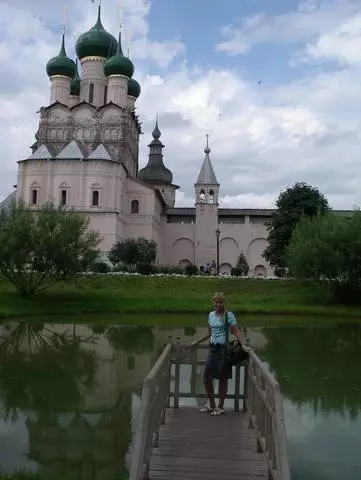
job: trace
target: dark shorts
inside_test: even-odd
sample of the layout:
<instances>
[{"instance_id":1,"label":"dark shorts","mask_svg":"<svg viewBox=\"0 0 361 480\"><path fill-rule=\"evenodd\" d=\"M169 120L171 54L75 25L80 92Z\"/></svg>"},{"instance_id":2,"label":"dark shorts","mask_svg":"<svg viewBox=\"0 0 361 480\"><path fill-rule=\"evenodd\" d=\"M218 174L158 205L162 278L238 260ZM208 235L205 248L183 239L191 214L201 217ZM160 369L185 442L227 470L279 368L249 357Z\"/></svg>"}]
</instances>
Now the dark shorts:
<instances>
[{"instance_id":1,"label":"dark shorts","mask_svg":"<svg viewBox=\"0 0 361 480\"><path fill-rule=\"evenodd\" d=\"M232 365L227 362L224 358L225 347L218 345L216 346L210 345L209 350L208 356L206 362L204 373L204 379L222 379L224 378L228 379L232 378Z\"/></svg>"}]
</instances>

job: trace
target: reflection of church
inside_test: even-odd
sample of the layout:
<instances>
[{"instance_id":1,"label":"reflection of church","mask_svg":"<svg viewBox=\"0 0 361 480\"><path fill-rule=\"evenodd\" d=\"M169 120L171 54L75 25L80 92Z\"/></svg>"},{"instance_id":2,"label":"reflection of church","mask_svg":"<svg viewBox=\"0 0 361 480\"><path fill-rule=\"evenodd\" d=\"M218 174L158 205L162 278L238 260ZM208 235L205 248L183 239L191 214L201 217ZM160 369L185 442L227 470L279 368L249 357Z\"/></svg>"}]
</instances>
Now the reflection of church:
<instances>
[{"instance_id":1,"label":"reflection of church","mask_svg":"<svg viewBox=\"0 0 361 480\"><path fill-rule=\"evenodd\" d=\"M153 131L148 164L139 170L139 138L141 126L135 111L135 103L141 92L140 86L133 78L134 64L122 51L121 39L117 40L103 28L99 9L98 21L90 30L79 37L76 44L76 51L81 67L80 75L75 62L66 55L64 41L59 54L48 62L47 69L51 84L49 105L40 109L40 121L31 155L19 162L16 196L35 209L47 202L66 206L89 216L91 228L100 231L103 237L101 251L108 252L119 239L143 236L156 241L158 248L158 263L184 266L191 263L201 266L216 259L217 245L216 230L220 230L219 257L221 273L230 271L243 250L249 264L251 274L264 275L272 273L262 256L267 243L267 230L265 224L273 211L264 209L237 209L219 208L218 202L220 185L216 177L210 158L210 149L207 142L204 159L194 187L196 207L180 208L175 206L175 193L179 187L173 183L173 174L163 163L163 145L160 139L161 133L157 122Z\"/></svg>"},{"instance_id":2,"label":"reflection of church","mask_svg":"<svg viewBox=\"0 0 361 480\"><path fill-rule=\"evenodd\" d=\"M54 402L46 407L35 404L30 391L21 396L21 409L14 396L12 408L19 408L18 423L25 423L28 434L28 451L23 453L28 456L23 465L14 465L14 468L29 468L35 465L39 474L47 478L55 478L60 471L66 478L80 480L115 480L126 467L126 457L132 437L132 413L135 391L151 368L154 359L153 344L147 352L139 353L127 352L111 344L106 334L94 335L87 326L57 325L45 325L43 329L34 333L32 329L23 330L17 341L18 347L27 354L27 362L32 361L42 340L50 345L53 336L66 336L69 342L81 340L81 349L94 357L94 366L91 383L85 385L79 381L77 387L78 395L72 400L65 404L63 391L57 391L52 396ZM14 344L13 338L14 328L8 330L0 326L0 338ZM42 380L48 384L43 386L45 396L51 389L60 389L59 383L51 383L51 371L48 378ZM87 360L75 354L72 358L75 378L82 362ZM14 362L14 375L17 375L20 364ZM57 354L56 349L47 355ZM57 405L57 397L61 401Z\"/></svg>"}]
</instances>

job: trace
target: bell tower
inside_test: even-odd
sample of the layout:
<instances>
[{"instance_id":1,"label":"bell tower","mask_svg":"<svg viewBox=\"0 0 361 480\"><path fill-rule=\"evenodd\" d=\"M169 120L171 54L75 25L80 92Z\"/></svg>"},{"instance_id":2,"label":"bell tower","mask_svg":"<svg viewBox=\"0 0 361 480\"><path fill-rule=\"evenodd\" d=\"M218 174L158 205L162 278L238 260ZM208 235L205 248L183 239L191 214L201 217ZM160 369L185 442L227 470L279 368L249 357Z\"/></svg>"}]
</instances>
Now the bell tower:
<instances>
[{"instance_id":1,"label":"bell tower","mask_svg":"<svg viewBox=\"0 0 361 480\"><path fill-rule=\"evenodd\" d=\"M210 159L209 134L206 137L206 147L204 150L205 155L202 166L199 173L197 181L194 186L195 190L196 201L195 205L196 209L195 242L195 255L196 265L199 267L216 259L217 247L217 239L216 232L218 228L218 209L219 185Z\"/></svg>"}]
</instances>

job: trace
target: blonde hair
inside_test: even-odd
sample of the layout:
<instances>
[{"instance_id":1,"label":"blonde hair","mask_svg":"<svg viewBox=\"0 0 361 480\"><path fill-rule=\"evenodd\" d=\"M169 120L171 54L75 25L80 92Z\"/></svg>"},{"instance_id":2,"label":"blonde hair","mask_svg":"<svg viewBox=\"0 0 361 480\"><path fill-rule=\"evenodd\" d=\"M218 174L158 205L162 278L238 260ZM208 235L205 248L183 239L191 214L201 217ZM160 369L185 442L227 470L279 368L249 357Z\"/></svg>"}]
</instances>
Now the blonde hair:
<instances>
[{"instance_id":1,"label":"blonde hair","mask_svg":"<svg viewBox=\"0 0 361 480\"><path fill-rule=\"evenodd\" d=\"M222 303L226 303L224 302L226 301L224 293L220 292L215 292L213 296L213 301L217 300L215 299L220 299L218 300Z\"/></svg>"}]
</instances>

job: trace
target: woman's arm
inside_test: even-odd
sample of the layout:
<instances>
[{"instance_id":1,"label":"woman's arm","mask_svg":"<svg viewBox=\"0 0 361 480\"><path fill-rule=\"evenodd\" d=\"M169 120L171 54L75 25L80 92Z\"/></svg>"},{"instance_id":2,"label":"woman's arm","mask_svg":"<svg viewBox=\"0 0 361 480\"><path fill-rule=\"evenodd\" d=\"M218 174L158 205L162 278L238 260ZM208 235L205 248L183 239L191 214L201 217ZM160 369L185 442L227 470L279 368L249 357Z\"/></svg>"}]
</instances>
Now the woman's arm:
<instances>
[{"instance_id":1,"label":"woman's arm","mask_svg":"<svg viewBox=\"0 0 361 480\"><path fill-rule=\"evenodd\" d=\"M239 343L243 345L245 342L242 334L239 328L238 329L238 325L231 325L230 330L231 328L231 333L236 336L237 339Z\"/></svg>"},{"instance_id":2,"label":"woman's arm","mask_svg":"<svg viewBox=\"0 0 361 480\"><path fill-rule=\"evenodd\" d=\"M192 342L191 345L192 347L196 346L201 343L207 340L211 337L211 329L209 325L208 326L208 331L206 335L202 337L198 340Z\"/></svg>"}]
</instances>

